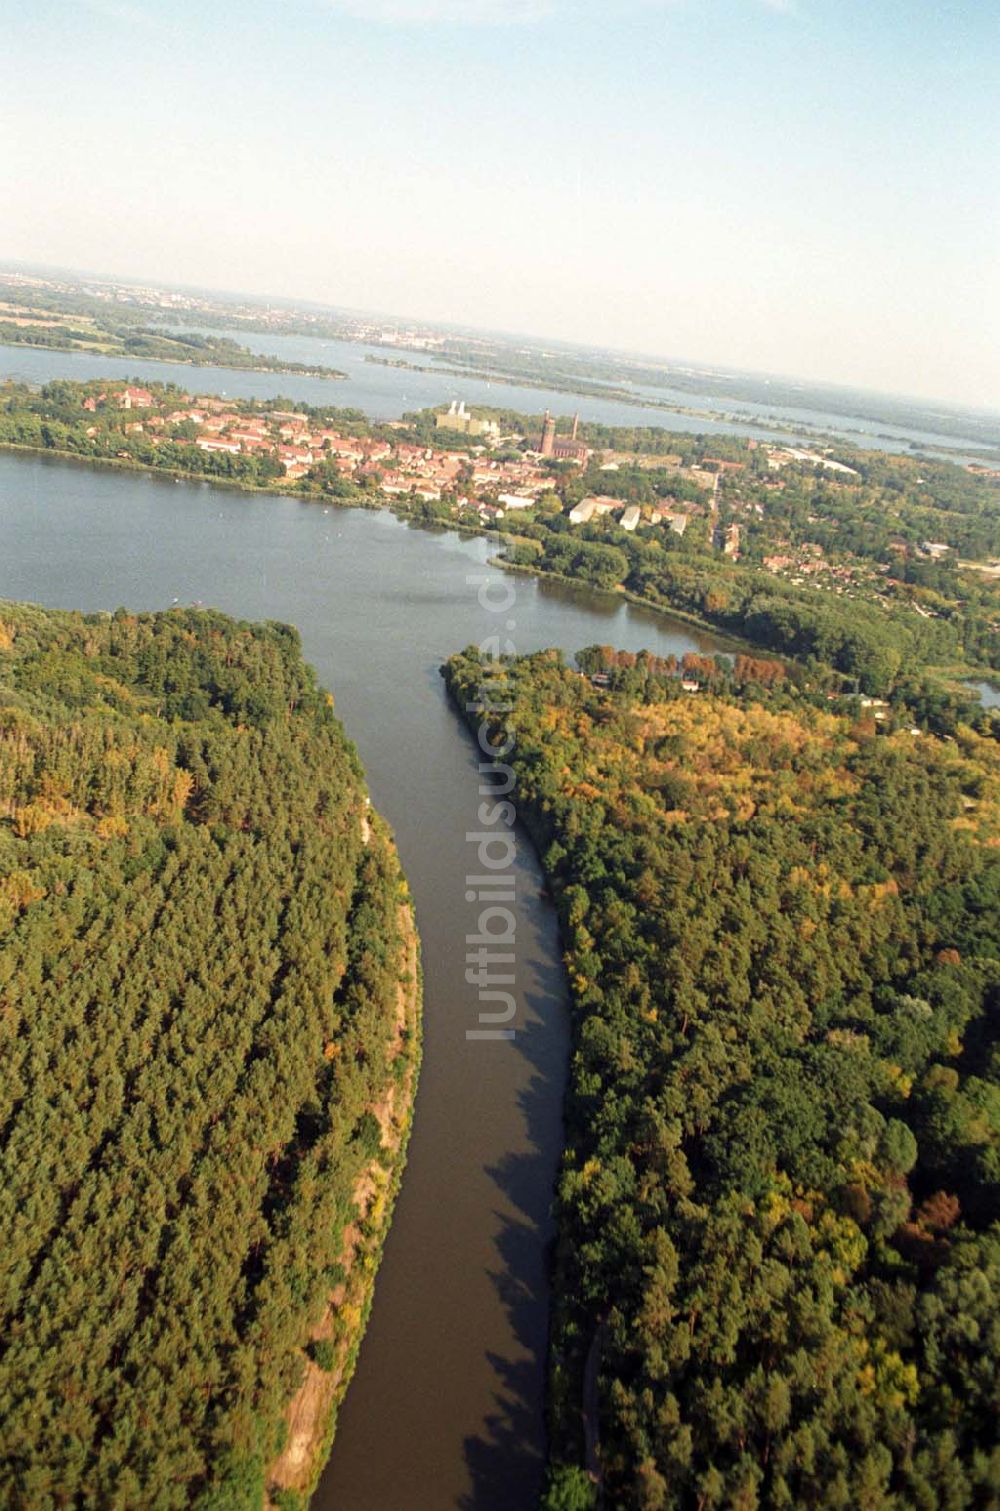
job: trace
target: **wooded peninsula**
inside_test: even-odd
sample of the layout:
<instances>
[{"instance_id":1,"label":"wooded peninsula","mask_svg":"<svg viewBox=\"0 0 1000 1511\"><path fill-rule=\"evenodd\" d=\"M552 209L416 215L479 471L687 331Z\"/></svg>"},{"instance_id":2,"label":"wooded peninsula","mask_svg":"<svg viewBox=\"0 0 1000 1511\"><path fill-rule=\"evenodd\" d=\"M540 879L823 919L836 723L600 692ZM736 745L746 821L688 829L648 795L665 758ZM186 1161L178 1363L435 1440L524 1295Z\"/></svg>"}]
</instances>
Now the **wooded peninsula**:
<instances>
[{"instance_id":1,"label":"wooded peninsula","mask_svg":"<svg viewBox=\"0 0 1000 1511\"><path fill-rule=\"evenodd\" d=\"M358 759L285 624L246 625L206 611L83 616L0 602L0 1039L5 1070L0 1091L0 1195L6 1259L0 1291L0 1501L25 1511L57 1505L190 1507L301 1506L319 1471L354 1359L404 1155L419 1055L418 972L412 913L390 834L369 808Z\"/></svg>"}]
</instances>

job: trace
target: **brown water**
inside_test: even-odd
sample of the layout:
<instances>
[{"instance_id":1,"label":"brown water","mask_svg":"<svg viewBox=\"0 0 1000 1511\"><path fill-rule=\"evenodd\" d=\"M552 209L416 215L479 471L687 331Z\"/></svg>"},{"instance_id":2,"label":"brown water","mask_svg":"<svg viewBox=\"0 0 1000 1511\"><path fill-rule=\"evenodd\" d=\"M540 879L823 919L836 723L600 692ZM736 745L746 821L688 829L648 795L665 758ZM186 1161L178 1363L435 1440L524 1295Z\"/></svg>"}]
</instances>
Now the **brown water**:
<instances>
[{"instance_id":1,"label":"brown water","mask_svg":"<svg viewBox=\"0 0 1000 1511\"><path fill-rule=\"evenodd\" d=\"M556 644L570 651L596 641L665 653L714 647L713 638L582 590L504 574L483 563L484 543L410 528L385 513L362 513L48 461L0 456L0 596L84 609L155 608L200 601L243 617L293 621L365 762L375 804L393 824L416 904L425 975L425 1050L410 1157L356 1374L345 1401L333 1453L312 1505L322 1511L440 1511L454 1507L514 1511L535 1505L544 1461L543 1387L547 1320L546 1260L567 1048L567 1016L554 915L541 896L539 867L521 835L517 854L517 1033L514 1041L467 1041L477 1010L474 989L464 982L466 938L478 910L465 902L466 876L479 868L466 832L477 828L477 752L446 700L437 667L448 654L501 629L521 651ZM484 573L516 589L514 607L500 617L480 607L470 574Z\"/></svg>"}]
</instances>

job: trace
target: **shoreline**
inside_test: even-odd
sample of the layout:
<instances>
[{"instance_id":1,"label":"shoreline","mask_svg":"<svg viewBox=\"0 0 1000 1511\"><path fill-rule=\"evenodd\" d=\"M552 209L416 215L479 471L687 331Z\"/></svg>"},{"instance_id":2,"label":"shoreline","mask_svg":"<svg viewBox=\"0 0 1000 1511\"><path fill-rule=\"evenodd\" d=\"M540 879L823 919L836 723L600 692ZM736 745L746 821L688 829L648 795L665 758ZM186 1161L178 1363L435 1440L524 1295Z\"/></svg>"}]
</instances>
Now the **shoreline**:
<instances>
[{"instance_id":1,"label":"shoreline","mask_svg":"<svg viewBox=\"0 0 1000 1511\"><path fill-rule=\"evenodd\" d=\"M774 414L760 416L745 410L701 408L643 394L628 388L605 388L596 381L589 386L575 386L488 368L420 364L402 359L392 360L366 355L363 360L373 365L434 376L449 376L558 394L563 397L611 402L731 427L721 434L756 428L787 441L855 450L880 449L878 442L890 442L900 450L889 454L939 456L948 460L973 456L988 464L995 462L1000 449L1000 443L960 438L931 442L893 435L884 430L868 431L846 422L859 420L870 425L894 424L893 420L881 420L862 414L829 417L845 421L832 429L806 419L784 419ZM761 401L733 399L734 404ZM693 435L713 433L692 430Z\"/></svg>"},{"instance_id":2,"label":"shoreline","mask_svg":"<svg viewBox=\"0 0 1000 1511\"><path fill-rule=\"evenodd\" d=\"M397 905L400 975L390 1039L392 1050L388 1081L379 1100L369 1108L382 1128L382 1147L359 1172L353 1190L356 1216L345 1224L341 1262L343 1278L329 1295L323 1313L301 1348L305 1375L283 1414L287 1435L283 1449L265 1470L264 1511L289 1507L294 1496L305 1511L333 1448L340 1408L349 1387L367 1328L378 1271L404 1173L421 1060L422 984L419 936L412 902L401 869L397 870L403 898ZM365 844L374 838L398 855L386 826L375 816L361 815ZM325 1370L309 1355L309 1346L318 1342L333 1345L333 1367Z\"/></svg>"},{"instance_id":3,"label":"shoreline","mask_svg":"<svg viewBox=\"0 0 1000 1511\"><path fill-rule=\"evenodd\" d=\"M311 368L263 367L253 364L236 366L223 361L197 362L190 358L179 357L161 357L112 352L28 342L6 342L0 339L0 348L13 351L20 349L35 351L52 352L68 355L120 361L155 362L166 365L179 365L194 369L203 368L234 372L245 372L314 378L335 381L347 381L349 375L336 369Z\"/></svg>"},{"instance_id":4,"label":"shoreline","mask_svg":"<svg viewBox=\"0 0 1000 1511\"><path fill-rule=\"evenodd\" d=\"M370 364L427 375L455 377L558 394L565 398L589 398L604 402L622 403L649 410L712 423L722 423L742 428L758 426L781 437L788 436L795 440L815 443L817 439L833 440L838 445L841 439L804 422L761 419L728 411L706 410L636 394L626 389L605 389L596 382L589 386L566 386L541 379L488 369L414 363L409 361L377 358L367 355L362 359Z\"/></svg>"},{"instance_id":5,"label":"shoreline","mask_svg":"<svg viewBox=\"0 0 1000 1511\"><path fill-rule=\"evenodd\" d=\"M47 447L38 447L0 441L0 455L5 452L118 470L232 489L249 494L282 497L309 503L323 503L325 507L378 511L386 508L402 521L422 526L425 522L415 519L399 499L382 499L376 505L331 498L320 492L290 492L286 486L257 485L239 480L176 469L151 467L125 458L94 457ZM681 609L668 609L627 590L602 589L576 578L509 561L499 554L492 559L501 569L568 584L585 591L630 603L669 619L676 619L731 643L736 647L762 654L760 648L732 633L719 630L709 622ZM465 521L426 521L426 527L433 530L454 531L466 537L488 539L499 534L493 526L475 526Z\"/></svg>"},{"instance_id":6,"label":"shoreline","mask_svg":"<svg viewBox=\"0 0 1000 1511\"><path fill-rule=\"evenodd\" d=\"M215 487L235 489L248 494L261 494L305 500L319 499L324 496L289 492L286 486L279 487L256 484L249 481L171 467L154 467L122 457L103 457L62 450L57 448L26 445L15 442L0 441L0 452L43 458L53 458L58 461L121 471ZM337 504L343 507L358 507L340 500L328 500L328 504Z\"/></svg>"},{"instance_id":7,"label":"shoreline","mask_svg":"<svg viewBox=\"0 0 1000 1511\"><path fill-rule=\"evenodd\" d=\"M667 608L626 588L605 589L561 573L550 572L530 565L510 562L500 556L493 558L503 569L532 576L542 581L548 580L560 582L610 599L644 609L665 619L677 620L690 627L709 634L714 638L727 643L733 653L750 654L794 663L794 658L755 644L734 632L720 628L687 610L676 608ZM730 654L729 648L719 652L709 652L704 654Z\"/></svg>"},{"instance_id":8,"label":"shoreline","mask_svg":"<svg viewBox=\"0 0 1000 1511\"><path fill-rule=\"evenodd\" d=\"M99 467L237 491L250 495L281 497L305 503L321 504L328 508L358 509L373 512L387 510L401 521L435 530L452 531L466 537L496 538L499 533L493 526L450 520L417 520L401 498L388 499L380 495L378 502L333 498L319 491L290 491L285 480L268 485L176 468L154 467L125 458L88 456L55 448L24 445L0 440L0 452ZM697 629L727 643L736 652L772 657L795 664L795 658L759 645L741 636L738 632L721 628L686 609L663 606L626 588L604 589L565 574L546 571L532 565L509 562L499 553L490 560L504 570L571 585L575 588L627 603L659 616ZM1000 676L995 668L966 663L963 670L951 673L955 680L994 680L1000 687Z\"/></svg>"},{"instance_id":9,"label":"shoreline","mask_svg":"<svg viewBox=\"0 0 1000 1511\"><path fill-rule=\"evenodd\" d=\"M740 636L738 632L718 627L688 610L672 607L665 607L622 586L615 589L603 589L564 574L546 571L529 564L513 563L498 555L493 560L505 570L533 576L541 580L553 580L641 608L665 619L675 620L712 635L716 639L727 643L733 652L782 661L786 665L799 666L803 664L793 656L755 643ZM967 663L957 668L949 668L946 673L934 666L924 668L927 674L945 682L980 681L993 684L1000 693L1000 674L994 669ZM720 653L728 654L730 650L725 649Z\"/></svg>"},{"instance_id":10,"label":"shoreline","mask_svg":"<svg viewBox=\"0 0 1000 1511\"><path fill-rule=\"evenodd\" d=\"M813 421L758 415L742 410L701 408L637 393L625 388L605 390L598 382L590 386L567 386L543 379L481 368L425 364L402 359L379 358L366 354L362 360L372 365L444 378L452 378L552 393L566 399L618 403L695 422L690 434L711 435L721 425L720 435L762 431L766 439L855 450L884 449L879 443L891 442L890 454L925 456L956 462L972 460L988 466L996 463L1000 445L975 439L953 438L943 442L908 439L879 430L871 432L846 424L848 419L864 419L870 424L894 424L867 416L843 416L845 423L831 430ZM348 382L352 375L337 369L318 367L265 367L255 364L236 366L220 361L197 362L190 358L135 355L134 361L227 371ZM0 349L41 351L122 361L134 360L130 354L25 342L6 342L0 339ZM366 344L355 338L342 335L328 338L355 345ZM714 428L708 431L696 429L699 420ZM386 350L407 350L419 355L419 349L390 347ZM219 326L220 330L242 330L240 326Z\"/></svg>"}]
</instances>

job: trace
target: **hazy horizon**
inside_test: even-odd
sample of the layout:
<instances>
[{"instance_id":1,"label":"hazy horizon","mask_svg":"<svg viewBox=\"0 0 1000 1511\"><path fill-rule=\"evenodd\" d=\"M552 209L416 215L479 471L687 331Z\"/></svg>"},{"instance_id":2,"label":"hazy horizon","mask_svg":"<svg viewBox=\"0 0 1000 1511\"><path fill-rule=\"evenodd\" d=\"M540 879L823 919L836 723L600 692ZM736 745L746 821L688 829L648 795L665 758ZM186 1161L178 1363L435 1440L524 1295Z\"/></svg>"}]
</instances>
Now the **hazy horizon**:
<instances>
[{"instance_id":1,"label":"hazy horizon","mask_svg":"<svg viewBox=\"0 0 1000 1511\"><path fill-rule=\"evenodd\" d=\"M0 274L11 273L80 280L122 287L144 288L206 296L224 301L258 301L263 305L288 307L306 313L363 317L475 337L532 343L541 351L548 345L563 347L589 355L607 355L642 362L658 363L697 373L780 382L820 392L828 389L967 414L980 413L1000 417L1000 405L993 407L821 379L806 378L802 374L744 367L722 362L707 363L689 355L597 345L538 332L503 330L447 320L430 320L418 313L363 308L314 299L307 295L276 296L266 291L224 288L195 282L180 284L130 273L121 273L0 259ZM256 333L259 340L266 341L266 333Z\"/></svg>"},{"instance_id":2,"label":"hazy horizon","mask_svg":"<svg viewBox=\"0 0 1000 1511\"><path fill-rule=\"evenodd\" d=\"M10 143L0 175L7 210L3 255L22 264L99 268L112 279L216 289L513 335L995 412L1000 408L1000 151L992 125L1000 17L967 0L948 7L888 0L873 9L847 0L623 0L612 16L595 0L288 0L248 0L234 20L181 0L165 15L144 0L41 0L9 19L4 114Z\"/></svg>"}]
</instances>

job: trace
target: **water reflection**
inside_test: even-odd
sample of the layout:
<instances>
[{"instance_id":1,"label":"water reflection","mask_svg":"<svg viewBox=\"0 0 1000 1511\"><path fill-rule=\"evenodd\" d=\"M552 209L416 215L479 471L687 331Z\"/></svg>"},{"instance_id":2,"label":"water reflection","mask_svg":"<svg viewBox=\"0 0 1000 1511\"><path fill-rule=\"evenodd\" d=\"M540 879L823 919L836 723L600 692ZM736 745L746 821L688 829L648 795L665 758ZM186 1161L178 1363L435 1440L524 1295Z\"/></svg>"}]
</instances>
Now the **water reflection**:
<instances>
[{"instance_id":1,"label":"water reflection","mask_svg":"<svg viewBox=\"0 0 1000 1511\"><path fill-rule=\"evenodd\" d=\"M466 1439L465 1454L473 1489L458 1502L464 1511L504 1511L537 1505L545 1468L544 1393L548 1331L548 1266L555 1234L551 1211L557 1155L562 1143L562 1108L565 1083L567 1042L566 1013L567 987L559 956L559 940L551 907L539 901L536 922L548 952L534 962L533 988L524 995L531 1021L547 1029L518 1036L517 1047L531 1069L518 1098L528 1149L506 1154L487 1172L505 1199L504 1210L495 1212L500 1228L496 1243L498 1262L489 1274L520 1350L515 1357L487 1351L486 1357L495 1381L494 1406L477 1433Z\"/></svg>"}]
</instances>

